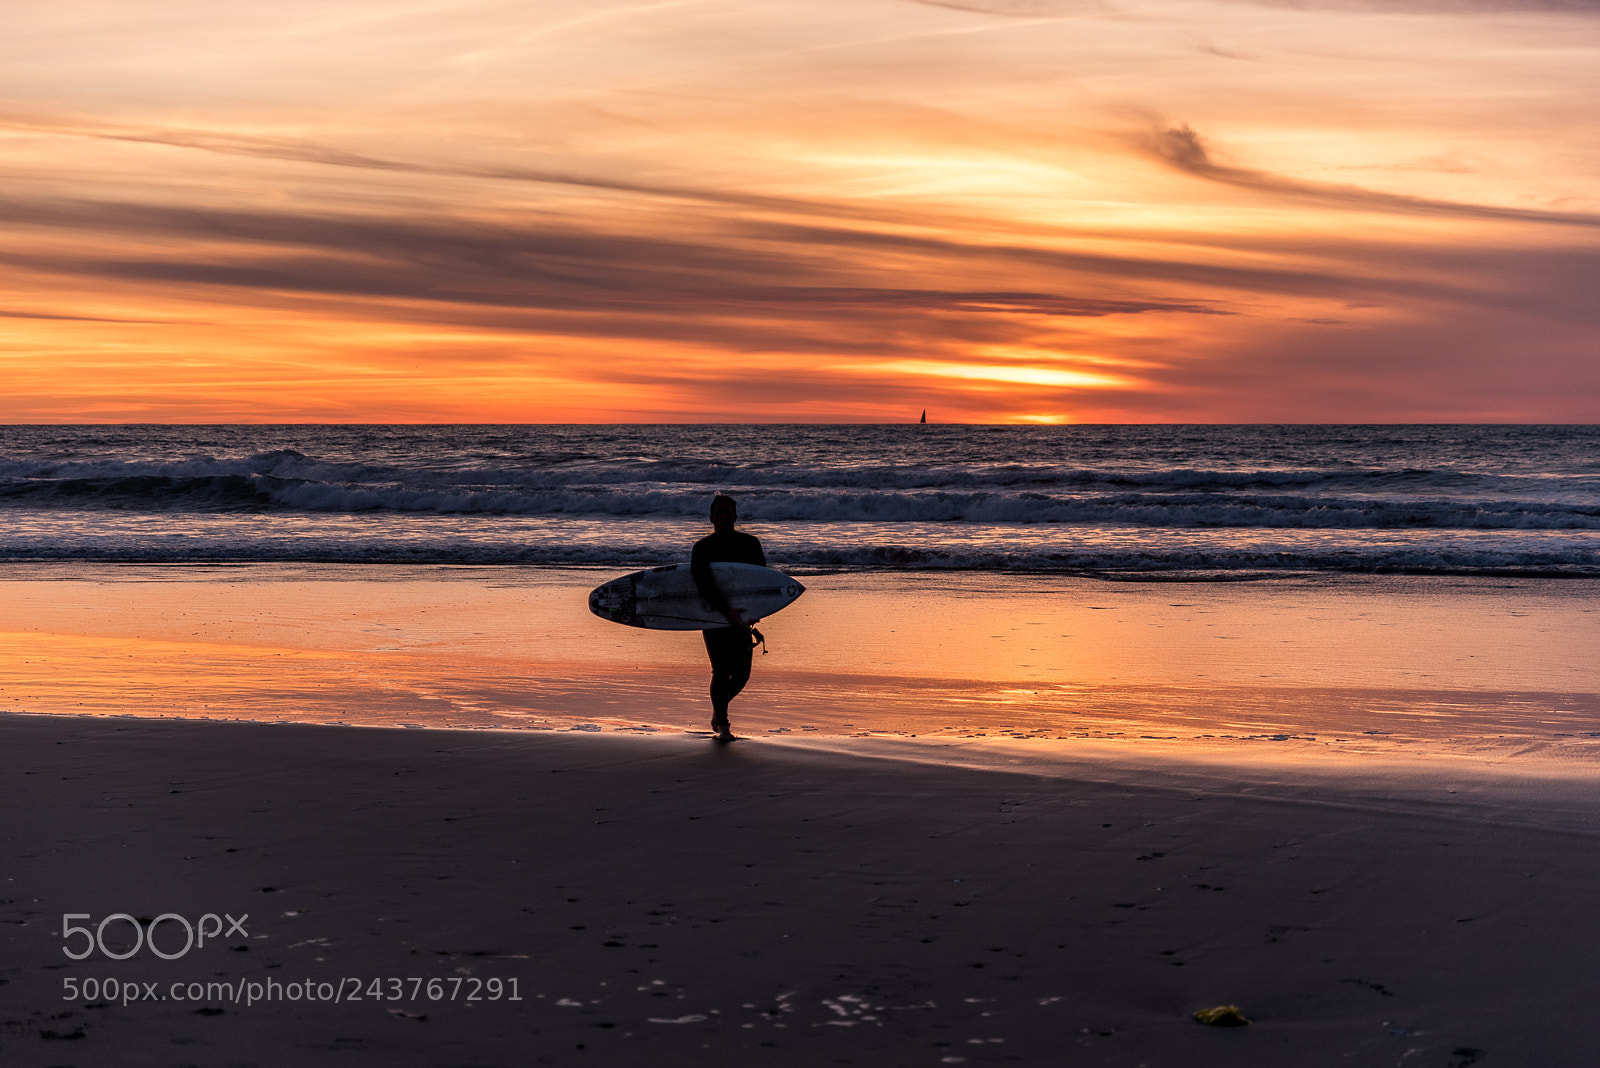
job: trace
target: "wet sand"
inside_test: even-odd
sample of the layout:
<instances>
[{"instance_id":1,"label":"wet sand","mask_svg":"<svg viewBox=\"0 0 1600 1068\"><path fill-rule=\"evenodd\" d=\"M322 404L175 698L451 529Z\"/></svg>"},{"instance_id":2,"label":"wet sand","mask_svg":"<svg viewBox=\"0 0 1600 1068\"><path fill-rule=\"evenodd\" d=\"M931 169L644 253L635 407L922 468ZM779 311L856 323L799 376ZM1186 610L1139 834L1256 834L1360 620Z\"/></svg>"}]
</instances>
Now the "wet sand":
<instances>
[{"instance_id":1,"label":"wet sand","mask_svg":"<svg viewBox=\"0 0 1600 1068\"><path fill-rule=\"evenodd\" d=\"M1591 1062L1600 1031L1591 1003L1600 965L1591 901L1600 870L1594 805L1584 780L1485 780L1480 770L1309 777L1087 753L1055 766L1016 763L1017 745L754 739L719 748L691 735L423 731L46 716L0 716L7 821L0 1058L6 1065L1040 1064L1131 1065L1547 1065ZM172 960L63 957L62 914L113 914L247 917L244 928ZM281 1001L170 1000L173 984L276 982ZM129 980L167 1001L62 1000L65 982ZM1198 1025L1191 1012L1234 1003L1254 1022L1232 1030ZM304 983L363 994L362 1001L307 1002ZM171 955L183 947L182 929L167 920L159 944ZM127 925L105 928L113 953Z\"/></svg>"},{"instance_id":2,"label":"wet sand","mask_svg":"<svg viewBox=\"0 0 1600 1068\"><path fill-rule=\"evenodd\" d=\"M771 655L757 656L751 686L735 705L735 727L747 733L1123 740L1144 749L1223 750L1246 762L1294 748L1360 761L1400 750L1562 763L1600 761L1600 660L1591 655L1600 597L1597 581L1275 575L1248 582L1108 582L1066 575L807 575L808 594L763 625ZM232 719L482 728L677 730L707 726L706 669L698 635L619 628L587 613L586 591L610 573L527 568L269 565L154 567L75 564L0 567L0 709L25 712L167 715Z\"/></svg>"}]
</instances>

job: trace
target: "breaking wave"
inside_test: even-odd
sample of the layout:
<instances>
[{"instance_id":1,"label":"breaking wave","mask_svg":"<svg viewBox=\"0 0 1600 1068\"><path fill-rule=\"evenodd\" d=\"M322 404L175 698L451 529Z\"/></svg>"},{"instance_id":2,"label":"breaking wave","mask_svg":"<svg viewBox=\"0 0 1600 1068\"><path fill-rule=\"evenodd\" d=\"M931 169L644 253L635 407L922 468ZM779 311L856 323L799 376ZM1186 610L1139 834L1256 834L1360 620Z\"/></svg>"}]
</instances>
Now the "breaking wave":
<instances>
[{"instance_id":1,"label":"breaking wave","mask_svg":"<svg viewBox=\"0 0 1600 1068\"><path fill-rule=\"evenodd\" d=\"M742 513L794 566L855 568L1493 570L1569 573L1600 567L1600 430L1580 427L1006 427L241 427L0 428L0 556L11 559L391 561L610 565L663 559L700 527L713 491L736 493Z\"/></svg>"}]
</instances>

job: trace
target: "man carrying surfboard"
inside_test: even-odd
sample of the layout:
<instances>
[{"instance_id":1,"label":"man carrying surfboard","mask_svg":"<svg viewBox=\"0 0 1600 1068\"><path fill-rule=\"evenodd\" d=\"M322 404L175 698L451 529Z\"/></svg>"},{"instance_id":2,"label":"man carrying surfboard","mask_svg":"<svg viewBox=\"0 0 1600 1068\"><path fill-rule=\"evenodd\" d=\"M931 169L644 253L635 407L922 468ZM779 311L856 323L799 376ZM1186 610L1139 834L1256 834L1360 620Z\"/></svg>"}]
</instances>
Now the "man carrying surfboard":
<instances>
[{"instance_id":1,"label":"man carrying surfboard","mask_svg":"<svg viewBox=\"0 0 1600 1068\"><path fill-rule=\"evenodd\" d=\"M713 709L712 728L718 741L733 741L728 712L730 701L740 693L749 679L752 663L752 637L743 610L732 606L716 584L710 564L721 561L766 566L766 560L759 540L752 535L734 529L737 519L737 505L733 498L719 493L712 499L709 515L714 531L694 544L691 556L691 571L695 584L706 603L726 618L730 625L701 631L712 668L710 692Z\"/></svg>"}]
</instances>

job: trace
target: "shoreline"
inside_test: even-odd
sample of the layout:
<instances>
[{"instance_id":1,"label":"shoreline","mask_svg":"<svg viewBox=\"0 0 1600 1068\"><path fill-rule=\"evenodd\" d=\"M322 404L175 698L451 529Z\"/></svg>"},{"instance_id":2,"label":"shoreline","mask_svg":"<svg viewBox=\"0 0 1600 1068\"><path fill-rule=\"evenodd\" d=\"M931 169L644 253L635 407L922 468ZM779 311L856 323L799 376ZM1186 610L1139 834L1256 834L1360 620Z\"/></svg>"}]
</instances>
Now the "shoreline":
<instances>
[{"instance_id":1,"label":"shoreline","mask_svg":"<svg viewBox=\"0 0 1600 1068\"><path fill-rule=\"evenodd\" d=\"M781 728L763 732L737 732L735 741L820 758L839 758L1043 779L1079 779L1111 783L1136 782L1132 777L1147 771L1166 779L1225 780L1257 789L1284 782L1310 782L1350 793L1370 791L1394 798L1417 799L1466 786L1489 795L1535 789L1543 796L1587 801L1596 778L1588 745L1561 756L1391 748L1383 751L1319 750L1300 738L1301 746L1264 742L1255 749L1149 745L1149 739L1091 739L1002 734L955 735L945 734L911 735L882 731L830 734ZM623 727L575 720L564 726L464 726L406 723L324 723L307 719L253 719L240 716L187 716L170 713L0 713L0 721L76 721L196 724L224 727L308 727L317 731L350 731L503 740L585 737L598 744L635 739L691 745L710 741L710 730L646 722ZM1600 798L1595 798L1594 813L1600 818Z\"/></svg>"},{"instance_id":2,"label":"shoreline","mask_svg":"<svg viewBox=\"0 0 1600 1068\"><path fill-rule=\"evenodd\" d=\"M876 758L785 742L714 747L688 736L390 730L136 719L0 716L11 810L0 1051L8 1064L112 1063L647 1064L693 1056L712 1064L1079 1062L1085 1064L1581 1063L1600 1031L1585 999L1600 965L1587 917L1600 861L1592 847L1600 821L1510 788L1451 801L1416 784L1388 802L1326 776L1253 781L1137 763L1094 777L1067 766L1045 775ZM520 1004L429 1001L65 1004L59 988L68 974L153 983L357 978L520 979ZM62 960L61 914L249 914L248 935L178 960ZM1188 1014L1219 1003L1239 1004L1253 1025L1232 1030L1199 1026Z\"/></svg>"}]
</instances>

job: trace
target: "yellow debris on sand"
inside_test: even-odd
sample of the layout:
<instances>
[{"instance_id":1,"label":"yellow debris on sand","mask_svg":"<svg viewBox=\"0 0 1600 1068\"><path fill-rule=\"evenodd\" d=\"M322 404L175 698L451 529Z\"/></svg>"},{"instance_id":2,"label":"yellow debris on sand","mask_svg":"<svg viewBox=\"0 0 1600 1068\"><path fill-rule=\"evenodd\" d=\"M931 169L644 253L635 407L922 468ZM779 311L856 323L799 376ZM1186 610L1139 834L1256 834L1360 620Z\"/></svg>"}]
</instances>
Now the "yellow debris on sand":
<instances>
[{"instance_id":1,"label":"yellow debris on sand","mask_svg":"<svg viewBox=\"0 0 1600 1068\"><path fill-rule=\"evenodd\" d=\"M1214 1026L1246 1026L1251 1022L1236 1005L1225 1004L1209 1008L1198 1010L1193 1014L1194 1018L1201 1023Z\"/></svg>"}]
</instances>

